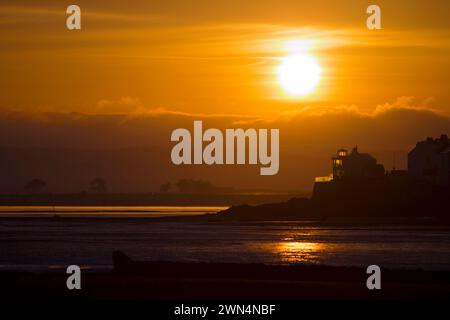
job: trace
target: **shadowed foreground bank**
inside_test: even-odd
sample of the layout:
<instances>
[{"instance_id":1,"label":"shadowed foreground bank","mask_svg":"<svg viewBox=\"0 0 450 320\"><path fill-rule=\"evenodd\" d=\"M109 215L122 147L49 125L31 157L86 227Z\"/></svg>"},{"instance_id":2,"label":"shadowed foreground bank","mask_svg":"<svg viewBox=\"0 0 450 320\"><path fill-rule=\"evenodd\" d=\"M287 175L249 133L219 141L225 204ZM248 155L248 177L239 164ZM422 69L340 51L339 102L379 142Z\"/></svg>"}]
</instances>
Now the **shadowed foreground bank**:
<instances>
[{"instance_id":1,"label":"shadowed foreground bank","mask_svg":"<svg viewBox=\"0 0 450 320\"><path fill-rule=\"evenodd\" d=\"M28 273L0 273L3 298L14 299L74 299L141 299L182 300L201 299L205 300L224 299L273 299L277 300L294 299L450 299L450 272L393 270L382 270L382 290L368 290L366 286L367 275L364 269L352 267L336 267L304 265L290 266L272 266L261 264L197 263L155 262L135 262L122 253L116 251L113 255L114 267L112 272L94 273L85 272L82 276L82 289L70 291L66 288L66 275L62 269L59 273L32 274Z\"/></svg>"}]
</instances>

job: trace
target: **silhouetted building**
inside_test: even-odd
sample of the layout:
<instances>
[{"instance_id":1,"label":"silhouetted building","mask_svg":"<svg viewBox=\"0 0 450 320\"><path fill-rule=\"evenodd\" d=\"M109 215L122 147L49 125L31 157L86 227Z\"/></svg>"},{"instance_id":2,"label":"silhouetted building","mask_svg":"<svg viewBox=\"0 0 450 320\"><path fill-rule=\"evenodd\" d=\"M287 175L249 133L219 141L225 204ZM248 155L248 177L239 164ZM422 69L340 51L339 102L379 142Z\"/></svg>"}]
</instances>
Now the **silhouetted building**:
<instances>
[{"instance_id":1,"label":"silhouetted building","mask_svg":"<svg viewBox=\"0 0 450 320\"><path fill-rule=\"evenodd\" d=\"M408 171L409 175L415 178L428 181L437 185L448 186L450 179L450 141L447 135L443 134L438 138L434 139L430 137L423 141L417 142L416 146L408 153Z\"/></svg>"},{"instance_id":2,"label":"silhouetted building","mask_svg":"<svg viewBox=\"0 0 450 320\"><path fill-rule=\"evenodd\" d=\"M346 149L339 149L336 156L332 158L332 175L321 177L315 177L315 182L326 182L344 180L342 181L367 179L381 177L385 176L385 170L383 164L378 164L376 159L369 154L359 152L357 147L354 147L350 155Z\"/></svg>"},{"instance_id":3,"label":"silhouetted building","mask_svg":"<svg viewBox=\"0 0 450 320\"><path fill-rule=\"evenodd\" d=\"M377 160L369 154L359 152L357 147L354 147L349 155L345 149L339 149L336 157L333 157L333 179L338 180L346 179L345 180L353 179L370 178L381 177L385 174L384 166L377 163Z\"/></svg>"}]
</instances>

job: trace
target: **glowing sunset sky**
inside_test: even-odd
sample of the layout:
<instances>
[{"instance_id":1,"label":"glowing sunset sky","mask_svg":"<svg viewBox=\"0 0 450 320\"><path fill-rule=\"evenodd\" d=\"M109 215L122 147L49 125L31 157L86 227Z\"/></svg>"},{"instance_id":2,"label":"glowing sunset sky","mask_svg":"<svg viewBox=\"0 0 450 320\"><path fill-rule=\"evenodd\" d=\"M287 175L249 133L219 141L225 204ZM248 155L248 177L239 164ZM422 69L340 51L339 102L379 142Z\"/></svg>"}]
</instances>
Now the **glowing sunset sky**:
<instances>
[{"instance_id":1,"label":"glowing sunset sky","mask_svg":"<svg viewBox=\"0 0 450 320\"><path fill-rule=\"evenodd\" d=\"M276 114L309 106L357 106L363 110L369 110L402 96L414 96L424 104L450 112L450 21L446 15L450 8L447 1L376 1L382 10L382 31L368 31L365 25L367 1L224 1L92 1L75 1L82 9L82 30L69 32L65 27L65 4L55 1L5 1L0 4L0 26L2 71L0 104L4 107L23 110L79 111L93 113L113 113L160 108L184 112L257 114ZM298 98L288 95L279 87L276 72L282 58L300 50L305 50L316 58L323 70L321 81L313 94Z\"/></svg>"},{"instance_id":2,"label":"glowing sunset sky","mask_svg":"<svg viewBox=\"0 0 450 320\"><path fill-rule=\"evenodd\" d=\"M371 153L388 169L392 168L393 152L397 154L397 168L406 168L406 154L418 140L450 132L450 3L446 1L374 1L382 9L382 30L367 30L366 23L368 1L333 1L265 0L253 1L213 0L174 1L170 0L100 1L4 1L0 2L0 149L0 192L20 192L29 179L39 177L45 179L52 190L81 191L94 174L108 179L111 190L132 191L158 190L162 183L188 177L207 179L216 184L247 188L311 190L314 176L330 174L330 158L341 145L350 148L358 144L363 151ZM254 167L174 167L170 161L170 133L174 128L191 127L193 120L203 120L205 127L227 128L241 126L280 128L280 170L277 176L261 177ZM307 58L311 71L307 80L319 75L317 84L307 90L289 85L279 86L285 79L299 79L296 74L280 73L281 65L293 56L311 57L318 67ZM82 12L82 31L66 30L66 7L70 4L80 5ZM305 59L294 59L294 66ZM292 63L283 70L291 71Z\"/></svg>"}]
</instances>

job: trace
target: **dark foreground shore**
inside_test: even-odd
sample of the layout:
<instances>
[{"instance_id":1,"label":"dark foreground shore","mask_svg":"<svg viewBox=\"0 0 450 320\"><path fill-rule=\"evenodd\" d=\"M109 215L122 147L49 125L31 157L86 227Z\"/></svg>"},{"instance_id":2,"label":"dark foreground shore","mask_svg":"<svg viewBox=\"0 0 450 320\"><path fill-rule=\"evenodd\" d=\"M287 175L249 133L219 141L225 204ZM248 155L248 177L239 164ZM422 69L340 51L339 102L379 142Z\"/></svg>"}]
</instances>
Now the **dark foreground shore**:
<instances>
[{"instance_id":1,"label":"dark foreground shore","mask_svg":"<svg viewBox=\"0 0 450 320\"><path fill-rule=\"evenodd\" d=\"M82 290L67 290L66 285L67 276L64 271L38 274L30 273L6 272L0 273L2 299L57 299L108 300L112 299L131 300L252 300L260 299L279 300L337 300L368 300L441 299L450 300L450 272L444 271L398 270L382 270L382 290L368 290L366 286L367 275L364 268L317 266L271 266L260 264L187 263L163 262L133 262L123 255L114 255L114 270L110 272L89 272L85 270L82 274Z\"/></svg>"}]
</instances>

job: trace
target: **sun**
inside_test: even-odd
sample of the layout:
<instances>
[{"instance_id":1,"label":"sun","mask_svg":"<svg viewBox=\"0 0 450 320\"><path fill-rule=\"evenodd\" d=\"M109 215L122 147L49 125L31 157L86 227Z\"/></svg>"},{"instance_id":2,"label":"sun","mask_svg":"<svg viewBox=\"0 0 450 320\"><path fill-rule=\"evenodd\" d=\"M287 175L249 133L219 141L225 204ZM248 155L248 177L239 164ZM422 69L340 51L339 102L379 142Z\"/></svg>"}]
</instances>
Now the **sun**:
<instances>
[{"instance_id":1,"label":"sun","mask_svg":"<svg viewBox=\"0 0 450 320\"><path fill-rule=\"evenodd\" d=\"M304 96L313 92L317 86L321 78L322 69L315 58L306 54L302 54L298 55L293 55L285 57L277 69L279 85L289 94L295 96Z\"/></svg>"}]
</instances>

